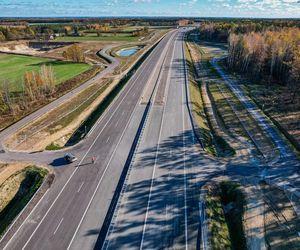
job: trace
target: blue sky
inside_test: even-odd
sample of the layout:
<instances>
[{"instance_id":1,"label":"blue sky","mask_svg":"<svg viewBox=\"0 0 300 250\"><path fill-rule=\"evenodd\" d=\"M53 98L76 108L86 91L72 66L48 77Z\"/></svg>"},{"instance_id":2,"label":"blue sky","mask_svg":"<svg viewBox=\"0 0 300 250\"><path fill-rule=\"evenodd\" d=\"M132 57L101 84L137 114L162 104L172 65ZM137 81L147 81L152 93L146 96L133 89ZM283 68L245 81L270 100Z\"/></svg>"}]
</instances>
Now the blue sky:
<instances>
[{"instance_id":1,"label":"blue sky","mask_svg":"<svg viewBox=\"0 0 300 250\"><path fill-rule=\"evenodd\" d=\"M186 16L209 17L259 17L276 18L280 17L285 18L300 18L300 0L171 0L89 0L0 0L0 16L75 16Z\"/></svg>"}]
</instances>

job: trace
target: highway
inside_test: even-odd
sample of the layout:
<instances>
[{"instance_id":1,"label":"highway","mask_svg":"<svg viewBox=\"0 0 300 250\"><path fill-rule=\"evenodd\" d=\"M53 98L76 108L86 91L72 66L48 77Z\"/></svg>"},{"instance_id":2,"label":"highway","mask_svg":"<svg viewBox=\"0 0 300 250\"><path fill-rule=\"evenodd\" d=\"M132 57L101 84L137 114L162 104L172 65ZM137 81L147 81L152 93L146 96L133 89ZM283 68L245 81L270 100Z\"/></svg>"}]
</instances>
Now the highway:
<instances>
[{"instance_id":1,"label":"highway","mask_svg":"<svg viewBox=\"0 0 300 250\"><path fill-rule=\"evenodd\" d=\"M175 41L174 47L169 50L162 74L152 101L152 105L146 125L129 171L116 209L103 246L99 245L96 249L155 249L196 249L200 242L199 232L200 228L200 212L199 207L201 186L207 181L212 173L220 172L224 165L204 157L201 153L200 145L194 137L188 109L186 69L183 51L183 42L184 32L180 32Z\"/></svg>"},{"instance_id":2,"label":"highway","mask_svg":"<svg viewBox=\"0 0 300 250\"><path fill-rule=\"evenodd\" d=\"M0 132L0 150L4 150L8 151L3 144L4 140L10 135L14 133L25 126L32 121L40 117L46 113L62 104L67 101L72 97L79 93L86 88L93 84L98 80L102 78L106 75L110 73L119 65L119 61L115 58L111 56L106 52L114 46L110 45L101 50L99 53L101 56L111 62L107 67L94 77L79 86L71 91L50 103L46 105L15 123L4 130Z\"/></svg>"},{"instance_id":3,"label":"highway","mask_svg":"<svg viewBox=\"0 0 300 250\"><path fill-rule=\"evenodd\" d=\"M63 165L61 159L56 159L50 163L54 166L57 177L52 186L22 225L10 240L4 238L0 244L0 248L9 249L76 249L83 244L85 249L91 249L96 242L116 187L129 153L130 149L147 106L139 102L145 86L156 80L158 69L163 60L167 49L175 34L169 33L157 46L128 82L125 87L98 122L90 136L82 142L70 150L79 157L80 162L67 167ZM42 162L49 162L54 153L44 153L26 155ZM96 159L95 164L91 164L91 159L94 155ZM61 157L64 152L60 152Z\"/></svg>"},{"instance_id":4,"label":"highway","mask_svg":"<svg viewBox=\"0 0 300 250\"><path fill-rule=\"evenodd\" d=\"M203 217L203 204L201 188L206 182L217 176L224 176L225 172L233 177L237 175L246 177L252 175L257 177L263 168L267 167L266 175L274 175L282 180L299 181L299 175L293 174L300 163L277 133L257 111L225 73L219 72L250 111L258 123L277 142L281 155L280 159L269 166L254 167L248 162L222 162L207 156L194 135L193 124L191 119L187 69L183 44L186 28L168 33L153 50L98 121L88 136L80 143L68 149L78 157L79 161L66 167L62 158L64 151L30 154L9 152L0 154L0 160L20 159L52 165L56 175L54 183L12 236L8 235L0 241L0 249L39 249L76 249L199 249L202 242L201 221ZM23 126L29 117L0 134L1 142L12 130ZM31 118L40 115L39 110ZM92 163L92 157L96 157L96 162ZM118 62L113 62L112 70ZM64 102L64 97L57 102ZM215 65L218 71L222 70Z\"/></svg>"}]
</instances>

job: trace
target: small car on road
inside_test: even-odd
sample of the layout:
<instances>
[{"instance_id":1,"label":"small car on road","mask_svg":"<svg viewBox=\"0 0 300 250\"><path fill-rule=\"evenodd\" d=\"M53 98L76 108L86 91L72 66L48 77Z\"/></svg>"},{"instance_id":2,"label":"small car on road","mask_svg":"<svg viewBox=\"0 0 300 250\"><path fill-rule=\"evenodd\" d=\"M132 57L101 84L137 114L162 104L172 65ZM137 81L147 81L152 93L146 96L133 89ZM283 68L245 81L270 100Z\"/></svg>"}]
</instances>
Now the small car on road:
<instances>
[{"instance_id":1,"label":"small car on road","mask_svg":"<svg viewBox=\"0 0 300 250\"><path fill-rule=\"evenodd\" d=\"M73 154L69 153L67 153L64 157L65 161L69 163L71 163L77 161L77 159Z\"/></svg>"}]
</instances>

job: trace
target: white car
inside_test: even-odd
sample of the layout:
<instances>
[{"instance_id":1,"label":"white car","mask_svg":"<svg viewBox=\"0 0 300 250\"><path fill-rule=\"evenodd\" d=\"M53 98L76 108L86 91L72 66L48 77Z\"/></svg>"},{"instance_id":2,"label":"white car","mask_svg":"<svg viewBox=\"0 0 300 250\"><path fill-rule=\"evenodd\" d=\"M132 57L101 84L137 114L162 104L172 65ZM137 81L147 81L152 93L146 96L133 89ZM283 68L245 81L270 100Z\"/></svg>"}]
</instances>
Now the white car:
<instances>
[{"instance_id":1,"label":"white car","mask_svg":"<svg viewBox=\"0 0 300 250\"><path fill-rule=\"evenodd\" d=\"M69 163L71 163L77 161L77 159L73 154L69 153L67 153L64 157L65 160Z\"/></svg>"}]
</instances>

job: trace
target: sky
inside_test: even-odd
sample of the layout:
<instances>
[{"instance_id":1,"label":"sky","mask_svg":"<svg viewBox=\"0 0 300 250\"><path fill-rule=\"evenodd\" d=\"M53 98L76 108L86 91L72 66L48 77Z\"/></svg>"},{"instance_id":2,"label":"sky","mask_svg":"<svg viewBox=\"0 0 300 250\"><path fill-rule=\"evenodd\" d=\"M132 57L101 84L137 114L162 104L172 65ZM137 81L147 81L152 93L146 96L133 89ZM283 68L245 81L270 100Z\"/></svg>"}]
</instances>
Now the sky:
<instances>
[{"instance_id":1,"label":"sky","mask_svg":"<svg viewBox=\"0 0 300 250\"><path fill-rule=\"evenodd\" d=\"M300 0L109 0L19 0L0 0L0 17L56 17L79 16L92 16L96 17L103 16L180 16L203 17L245 17L286 18L300 18Z\"/></svg>"}]
</instances>

